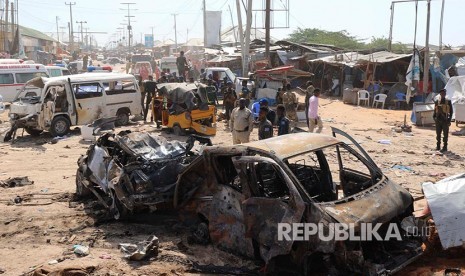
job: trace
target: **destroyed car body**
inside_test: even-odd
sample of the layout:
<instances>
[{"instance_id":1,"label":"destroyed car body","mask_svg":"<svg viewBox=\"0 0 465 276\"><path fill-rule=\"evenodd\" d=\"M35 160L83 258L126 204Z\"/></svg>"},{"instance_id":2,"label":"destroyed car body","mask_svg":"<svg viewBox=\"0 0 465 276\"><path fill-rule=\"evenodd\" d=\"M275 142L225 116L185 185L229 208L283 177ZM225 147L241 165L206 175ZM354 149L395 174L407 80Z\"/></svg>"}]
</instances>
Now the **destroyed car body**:
<instances>
[{"instance_id":1,"label":"destroyed car body","mask_svg":"<svg viewBox=\"0 0 465 276\"><path fill-rule=\"evenodd\" d=\"M192 150L195 140L211 146L211 141L207 138L191 136L186 143L178 141L168 141L162 137L145 133L125 131L118 134L111 132L102 135L95 144L91 145L85 155L80 157L78 161L78 169L76 175L76 194L81 197L94 194L104 206L108 208L116 219L126 216L131 212L146 208L158 208L165 203L171 205L178 174L184 168L198 155Z\"/></svg>"},{"instance_id":2,"label":"destroyed car body","mask_svg":"<svg viewBox=\"0 0 465 276\"><path fill-rule=\"evenodd\" d=\"M141 96L137 82L133 75L121 74L94 73L50 78L35 78L27 82L10 106L9 116L11 125L10 136L18 129L22 128L31 135L38 136L44 130L48 131L54 136L63 136L67 134L71 126L88 124L100 118L106 118L114 116L118 117L117 125L124 125L129 123L129 115L140 114L142 108L140 102Z\"/></svg>"},{"instance_id":3,"label":"destroyed car body","mask_svg":"<svg viewBox=\"0 0 465 276\"><path fill-rule=\"evenodd\" d=\"M389 180L355 140L345 133L335 128L332 133L344 136L344 140L320 134L304 133L290 134L240 145L224 147L205 147L202 155L192 162L179 176L174 199L175 207L180 209L183 218L189 223L195 218L203 224L208 224L210 240L225 250L249 257L260 257L267 265L267 269L276 272L279 263L302 274L309 274L317 267L324 266L325 272L335 268L341 273L359 273L365 275L388 275L399 270L422 254L421 241L402 234L402 240L348 241L324 240L313 234L303 241L279 239L278 223L314 223L323 226L322 231L328 234L330 223L349 223L357 235L363 233L362 225L366 223L382 224L379 233L385 234L391 222L402 231L400 224L403 219L413 213L413 198L405 189Z\"/></svg>"}]
</instances>

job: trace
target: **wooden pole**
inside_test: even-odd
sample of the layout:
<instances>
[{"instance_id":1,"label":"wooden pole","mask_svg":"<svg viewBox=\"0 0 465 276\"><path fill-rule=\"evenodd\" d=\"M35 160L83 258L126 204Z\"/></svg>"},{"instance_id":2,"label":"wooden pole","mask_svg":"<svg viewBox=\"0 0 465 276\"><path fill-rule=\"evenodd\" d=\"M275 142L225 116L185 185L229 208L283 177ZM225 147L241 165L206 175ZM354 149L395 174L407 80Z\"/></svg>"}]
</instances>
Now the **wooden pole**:
<instances>
[{"instance_id":1,"label":"wooden pole","mask_svg":"<svg viewBox=\"0 0 465 276\"><path fill-rule=\"evenodd\" d=\"M430 1L432 0L428 0L427 3L427 16L426 35L426 39L424 57L424 65L423 86L423 92L426 93L428 92L429 74L430 63L429 52L429 40L430 20Z\"/></svg>"}]
</instances>

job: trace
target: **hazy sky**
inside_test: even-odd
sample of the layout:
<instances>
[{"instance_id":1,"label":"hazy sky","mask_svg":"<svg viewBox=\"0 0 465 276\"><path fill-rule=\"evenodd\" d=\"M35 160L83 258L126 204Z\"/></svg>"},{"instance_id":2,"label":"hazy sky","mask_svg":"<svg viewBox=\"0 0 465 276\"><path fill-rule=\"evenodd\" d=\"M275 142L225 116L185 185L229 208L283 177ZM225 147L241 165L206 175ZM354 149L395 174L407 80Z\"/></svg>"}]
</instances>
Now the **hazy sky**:
<instances>
[{"instance_id":1,"label":"hazy sky","mask_svg":"<svg viewBox=\"0 0 465 276\"><path fill-rule=\"evenodd\" d=\"M122 1L112 0L72 0L77 4L73 6L73 21L88 21L83 26L91 31L107 32L107 34L95 34L101 46L114 39L109 37L118 31L118 27L126 27L121 23L127 23L127 12L120 9L128 7L119 2L135 2L130 8L137 9L130 14L135 16L133 25L134 37L138 43L141 39L141 34L151 33L153 29L156 40L174 39L174 22L173 13L177 14L177 31L178 43L186 42L186 38L203 38L202 0L126 0ZM345 30L361 39L369 39L373 36L380 37L389 35L390 12L391 0L272 0L275 10L289 2L289 28L272 29L271 34L274 38L282 39L298 28L318 28L333 31ZM59 16L58 25L65 28L70 19L69 8L63 0L19 0L19 21L22 25L34 28L47 33L53 32L56 39L56 16ZM465 24L460 22L465 14L465 0L446 0L444 18L443 43L455 46L465 45ZM415 2L395 4L393 40L405 43L413 43L414 33ZM222 23L222 28L232 26L229 5L231 8L234 22L237 26L236 0L206 0L207 10L223 10ZM431 20L430 43L438 46L441 5L441 0L431 0ZM426 2L420 1L418 5L418 20L417 43L421 45L425 45L426 23ZM274 25L283 28L286 24L285 13L275 12L274 17ZM262 24L262 12L254 10L253 15L259 28ZM260 10L264 0L254 0L254 9ZM78 24L74 23L74 32L78 31Z\"/></svg>"}]
</instances>

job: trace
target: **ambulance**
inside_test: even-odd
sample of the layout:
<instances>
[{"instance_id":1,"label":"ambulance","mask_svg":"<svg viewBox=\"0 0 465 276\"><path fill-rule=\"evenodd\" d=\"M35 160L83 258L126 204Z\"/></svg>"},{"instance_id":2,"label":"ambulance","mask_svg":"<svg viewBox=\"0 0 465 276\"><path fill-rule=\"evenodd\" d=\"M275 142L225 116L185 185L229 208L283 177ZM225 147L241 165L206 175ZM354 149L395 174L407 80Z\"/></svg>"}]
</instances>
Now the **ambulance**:
<instances>
[{"instance_id":1,"label":"ambulance","mask_svg":"<svg viewBox=\"0 0 465 276\"><path fill-rule=\"evenodd\" d=\"M40 64L0 64L0 96L2 96L4 102L12 102L13 100L26 82L36 77L49 77L48 73L44 65Z\"/></svg>"}]
</instances>

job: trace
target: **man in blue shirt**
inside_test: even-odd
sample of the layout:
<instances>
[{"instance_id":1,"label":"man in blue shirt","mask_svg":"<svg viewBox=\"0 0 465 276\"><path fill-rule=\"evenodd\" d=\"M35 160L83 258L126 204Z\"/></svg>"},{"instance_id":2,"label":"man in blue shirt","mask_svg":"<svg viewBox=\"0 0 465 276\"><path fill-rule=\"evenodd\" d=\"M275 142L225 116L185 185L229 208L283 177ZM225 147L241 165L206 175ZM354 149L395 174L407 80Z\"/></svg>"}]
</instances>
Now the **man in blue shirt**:
<instances>
[{"instance_id":1,"label":"man in blue shirt","mask_svg":"<svg viewBox=\"0 0 465 276\"><path fill-rule=\"evenodd\" d=\"M277 106L278 126L278 136L286 134L289 134L290 130L290 121L285 115L285 109L284 105L281 104Z\"/></svg>"}]
</instances>

